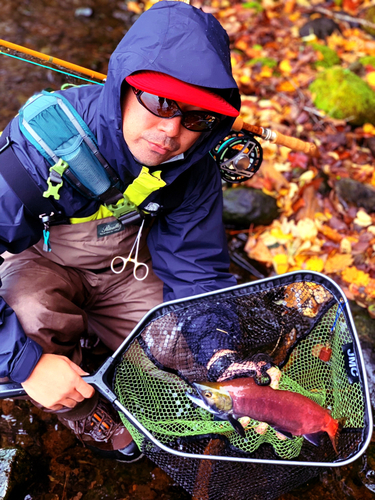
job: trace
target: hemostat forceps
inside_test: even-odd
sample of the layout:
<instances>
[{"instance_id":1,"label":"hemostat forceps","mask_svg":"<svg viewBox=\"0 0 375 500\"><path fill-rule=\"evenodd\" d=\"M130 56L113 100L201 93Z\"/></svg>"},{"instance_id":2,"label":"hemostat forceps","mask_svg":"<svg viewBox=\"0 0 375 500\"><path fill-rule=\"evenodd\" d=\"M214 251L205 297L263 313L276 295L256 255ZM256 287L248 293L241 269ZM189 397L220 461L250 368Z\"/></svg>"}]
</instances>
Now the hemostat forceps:
<instances>
[{"instance_id":1,"label":"hemostat forceps","mask_svg":"<svg viewBox=\"0 0 375 500\"><path fill-rule=\"evenodd\" d=\"M149 268L147 264L138 261L139 245L144 224L144 220L143 220L134 242L134 243L127 258L120 256L115 256L111 262L111 269L115 274L119 274L123 272L128 262L132 262L134 265L133 274L135 279L139 281L143 280L147 277L149 272ZM117 270L115 268L115 261L118 259L122 260L122 265L121 269ZM141 278L137 276L137 271L140 266L144 267L144 274ZM132 256L134 249L135 250L134 259Z\"/></svg>"}]
</instances>

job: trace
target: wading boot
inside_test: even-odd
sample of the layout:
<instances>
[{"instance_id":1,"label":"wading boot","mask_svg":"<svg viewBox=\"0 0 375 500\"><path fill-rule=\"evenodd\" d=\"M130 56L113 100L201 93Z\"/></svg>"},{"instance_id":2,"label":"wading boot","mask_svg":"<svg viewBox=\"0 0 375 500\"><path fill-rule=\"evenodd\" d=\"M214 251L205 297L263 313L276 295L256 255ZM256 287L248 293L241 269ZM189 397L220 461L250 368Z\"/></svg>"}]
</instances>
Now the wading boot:
<instances>
[{"instance_id":1,"label":"wading boot","mask_svg":"<svg viewBox=\"0 0 375 500\"><path fill-rule=\"evenodd\" d=\"M109 458L128 463L137 461L143 456L133 440L130 434L123 424L118 413L109 402L96 393L94 397L84 401L68 412L61 413L57 413L57 417L62 424L71 429L80 441L87 447L99 455L105 458Z\"/></svg>"}]
</instances>

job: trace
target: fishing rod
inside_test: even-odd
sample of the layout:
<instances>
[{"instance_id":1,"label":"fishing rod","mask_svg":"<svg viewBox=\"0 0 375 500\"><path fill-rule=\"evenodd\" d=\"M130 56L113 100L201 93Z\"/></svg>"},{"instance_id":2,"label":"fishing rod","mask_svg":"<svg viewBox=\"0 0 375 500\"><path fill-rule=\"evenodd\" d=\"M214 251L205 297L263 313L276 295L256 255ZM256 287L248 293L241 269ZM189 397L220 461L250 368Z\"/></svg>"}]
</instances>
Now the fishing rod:
<instances>
[{"instance_id":1,"label":"fishing rod","mask_svg":"<svg viewBox=\"0 0 375 500\"><path fill-rule=\"evenodd\" d=\"M233 131L238 132L244 130L263 139L279 145L285 146L293 150L302 152L313 157L319 157L319 150L315 144L309 143L296 138L284 135L279 132L274 131L270 129L248 124L239 116L235 121L232 127ZM92 82L97 84L100 82L102 85L106 80L106 75L49 55L0 39L0 45L16 52L23 53L57 66L72 70L90 77L90 78L100 80ZM0 54L15 57L7 53L0 50ZM21 58L17 58L26 62L33 63L33 61ZM54 68L47 66L42 66L55 71L59 71ZM83 78L77 75L68 75L79 78Z\"/></svg>"},{"instance_id":2,"label":"fishing rod","mask_svg":"<svg viewBox=\"0 0 375 500\"><path fill-rule=\"evenodd\" d=\"M58 58L53 57L44 53L33 50L26 47L9 42L3 39L0 39L0 46L6 47L6 48L16 52L26 54L33 57L47 62L51 64L65 68L90 77L92 79L100 80L91 82L93 83L104 83L106 79L106 75L89 69L69 62ZM27 59L21 58L0 50L0 54L15 58L33 64L37 64ZM77 75L71 74L63 72L51 67L38 64L37 65L75 77L88 81L88 80Z\"/></svg>"}]
</instances>

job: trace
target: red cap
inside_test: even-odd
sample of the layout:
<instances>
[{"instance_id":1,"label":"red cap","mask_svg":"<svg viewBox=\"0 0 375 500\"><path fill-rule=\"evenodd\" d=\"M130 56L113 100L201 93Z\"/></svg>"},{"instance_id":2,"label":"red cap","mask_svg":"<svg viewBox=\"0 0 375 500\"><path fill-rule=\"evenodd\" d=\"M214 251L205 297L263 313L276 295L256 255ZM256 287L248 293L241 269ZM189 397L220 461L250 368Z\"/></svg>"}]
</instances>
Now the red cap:
<instances>
[{"instance_id":1,"label":"red cap","mask_svg":"<svg viewBox=\"0 0 375 500\"><path fill-rule=\"evenodd\" d=\"M235 118L239 115L239 111L229 104L225 99L206 88L186 83L178 79L163 73L151 71L141 71L124 78L130 85L140 90L156 95L188 104L200 107L204 109Z\"/></svg>"}]
</instances>

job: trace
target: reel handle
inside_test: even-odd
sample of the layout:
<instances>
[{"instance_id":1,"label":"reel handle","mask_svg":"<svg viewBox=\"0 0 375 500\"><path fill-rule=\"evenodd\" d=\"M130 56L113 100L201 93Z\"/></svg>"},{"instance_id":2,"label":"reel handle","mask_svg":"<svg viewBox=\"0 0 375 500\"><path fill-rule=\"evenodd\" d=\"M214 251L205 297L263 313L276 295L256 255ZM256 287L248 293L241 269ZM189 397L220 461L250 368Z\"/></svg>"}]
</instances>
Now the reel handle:
<instances>
[{"instance_id":1,"label":"reel handle","mask_svg":"<svg viewBox=\"0 0 375 500\"><path fill-rule=\"evenodd\" d=\"M232 127L233 130L238 132L243 129L273 143L284 146L296 151L300 151L310 156L318 158L320 155L318 148L315 144L306 142L296 138L284 135L279 132L273 131L270 129L248 124L241 118L237 117Z\"/></svg>"}]
</instances>

